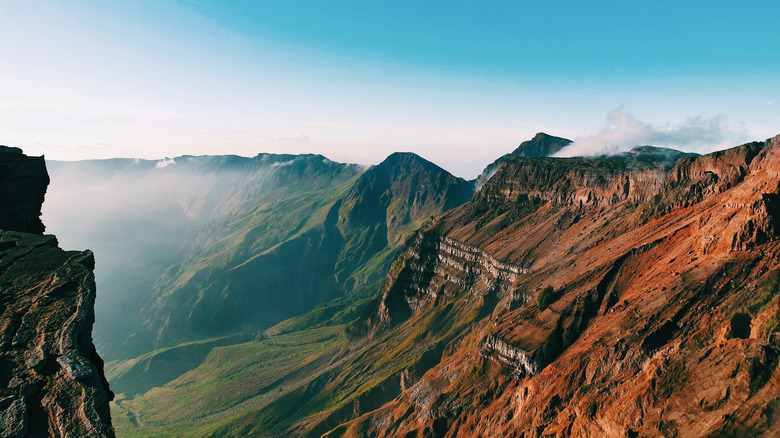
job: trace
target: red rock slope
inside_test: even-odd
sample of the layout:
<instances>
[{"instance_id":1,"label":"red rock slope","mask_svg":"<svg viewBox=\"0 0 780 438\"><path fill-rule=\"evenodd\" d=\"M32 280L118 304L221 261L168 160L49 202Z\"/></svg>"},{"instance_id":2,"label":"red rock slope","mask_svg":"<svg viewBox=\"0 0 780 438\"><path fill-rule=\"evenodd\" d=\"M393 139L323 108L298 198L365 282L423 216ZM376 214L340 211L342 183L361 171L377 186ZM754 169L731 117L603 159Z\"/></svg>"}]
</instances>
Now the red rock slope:
<instances>
[{"instance_id":1,"label":"red rock slope","mask_svg":"<svg viewBox=\"0 0 780 438\"><path fill-rule=\"evenodd\" d=\"M362 324L375 339L391 330L394 337L413 332L428 308L447 306L464 318L480 315L471 326L445 349L436 364L415 381L403 380L400 395L388 403L330 431L331 436L771 436L780 435L780 306L780 136L709 155L682 158L669 170L647 166L628 171L619 161L578 159L511 158L469 204L452 211L423 231L392 269L382 295Z\"/></svg>"}]
</instances>

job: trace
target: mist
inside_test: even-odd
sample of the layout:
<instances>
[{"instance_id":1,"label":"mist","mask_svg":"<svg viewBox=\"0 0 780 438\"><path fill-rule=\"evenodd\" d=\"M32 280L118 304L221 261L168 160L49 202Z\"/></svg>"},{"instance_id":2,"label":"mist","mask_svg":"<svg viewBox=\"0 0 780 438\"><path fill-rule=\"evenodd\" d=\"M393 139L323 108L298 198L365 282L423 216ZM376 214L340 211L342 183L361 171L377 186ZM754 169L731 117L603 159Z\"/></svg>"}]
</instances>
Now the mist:
<instances>
[{"instance_id":1,"label":"mist","mask_svg":"<svg viewBox=\"0 0 780 438\"><path fill-rule=\"evenodd\" d=\"M110 357L116 354L117 340L126 338L139 324L139 312L151 297L151 290L166 270L183 261L187 248L203 226L244 200L246 193L243 189L249 184L256 190L262 190L264 180L275 173L269 162L261 164L255 158L229 157L182 157L155 161L132 159L121 159L68 162L48 161L47 166L51 180L42 209L42 217L47 233L56 235L62 248L69 250L93 250L96 260L95 274L97 286L95 340L98 350Z\"/></svg>"},{"instance_id":2,"label":"mist","mask_svg":"<svg viewBox=\"0 0 780 438\"><path fill-rule=\"evenodd\" d=\"M681 123L658 126L639 120L620 106L610 111L606 117L606 126L594 135L580 138L557 153L556 157L612 155L628 151L635 147L648 145L667 147L687 152L706 153L730 147L744 142L747 136L744 130L734 129L725 116L720 115L707 119L700 117L690 117Z\"/></svg>"}]
</instances>

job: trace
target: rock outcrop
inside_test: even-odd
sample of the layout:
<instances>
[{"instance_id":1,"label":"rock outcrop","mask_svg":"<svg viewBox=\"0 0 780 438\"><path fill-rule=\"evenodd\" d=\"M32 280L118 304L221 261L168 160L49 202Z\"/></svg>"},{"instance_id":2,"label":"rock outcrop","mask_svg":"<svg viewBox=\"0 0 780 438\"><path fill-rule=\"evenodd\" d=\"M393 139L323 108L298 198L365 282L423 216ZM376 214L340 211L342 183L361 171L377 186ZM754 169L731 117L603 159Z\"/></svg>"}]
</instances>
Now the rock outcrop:
<instances>
[{"instance_id":1,"label":"rock outcrop","mask_svg":"<svg viewBox=\"0 0 780 438\"><path fill-rule=\"evenodd\" d=\"M0 207L0 228L33 233L42 233L45 229L40 219L41 207L49 180L43 157L30 157L23 154L21 149L12 147L0 146Z\"/></svg>"},{"instance_id":2,"label":"rock outcrop","mask_svg":"<svg viewBox=\"0 0 780 438\"><path fill-rule=\"evenodd\" d=\"M94 317L95 284L93 275L94 259L91 251L63 251L54 236L30 233L44 231L39 219L41 203L48 180L42 158L25 157L19 149L7 150L0 151L0 188L3 217L0 226L0 337L0 431L4 437L47 436L113 437L108 403L113 396L103 373L103 362L96 352L91 334Z\"/></svg>"},{"instance_id":3,"label":"rock outcrop","mask_svg":"<svg viewBox=\"0 0 780 438\"><path fill-rule=\"evenodd\" d=\"M435 303L441 303L463 291L468 291L471 298L496 295L500 292L513 294L515 301L524 299L522 292L514 289L513 284L520 276L530 271L526 268L497 260L481 249L458 241L430 230L419 232L410 243L410 247L400 256L391 268L383 291L378 302L378 311L375 318L369 317L367 322L372 332L396 325L415 315L421 309Z\"/></svg>"}]
</instances>

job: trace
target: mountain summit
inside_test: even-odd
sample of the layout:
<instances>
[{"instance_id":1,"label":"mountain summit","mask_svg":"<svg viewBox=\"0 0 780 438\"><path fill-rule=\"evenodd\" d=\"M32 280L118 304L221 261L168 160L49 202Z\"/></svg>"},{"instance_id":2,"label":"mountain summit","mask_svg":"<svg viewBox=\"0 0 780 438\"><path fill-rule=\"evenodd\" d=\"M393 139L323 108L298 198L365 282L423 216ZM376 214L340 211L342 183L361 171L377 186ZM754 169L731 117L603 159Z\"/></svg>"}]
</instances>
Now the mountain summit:
<instances>
[{"instance_id":1,"label":"mountain summit","mask_svg":"<svg viewBox=\"0 0 780 438\"><path fill-rule=\"evenodd\" d=\"M499 169L504 162L513 157L545 157L553 155L573 142L565 138L555 137L541 132L536 134L533 138L520 144L514 151L499 158L485 168L476 181L476 187L478 191Z\"/></svg>"}]
</instances>

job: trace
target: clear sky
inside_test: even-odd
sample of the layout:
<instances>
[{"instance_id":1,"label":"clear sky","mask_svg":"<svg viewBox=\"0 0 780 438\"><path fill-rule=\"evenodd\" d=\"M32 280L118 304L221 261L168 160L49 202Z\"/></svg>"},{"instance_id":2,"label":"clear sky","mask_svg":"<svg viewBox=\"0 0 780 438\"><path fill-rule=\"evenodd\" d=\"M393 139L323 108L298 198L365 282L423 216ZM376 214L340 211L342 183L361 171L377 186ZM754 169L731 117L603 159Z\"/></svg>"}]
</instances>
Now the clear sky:
<instances>
[{"instance_id":1,"label":"clear sky","mask_svg":"<svg viewBox=\"0 0 780 438\"><path fill-rule=\"evenodd\" d=\"M51 159L126 157L159 158L184 154L235 154L251 156L261 152L320 153L336 161L377 163L392 151L413 151L462 177L474 178L486 164L541 131L592 144L603 142L646 143L704 151L780 134L780 2L656 1L649 2L551 1L195 1L86 1L0 0L0 144L20 146L29 154L44 154Z\"/></svg>"}]
</instances>

